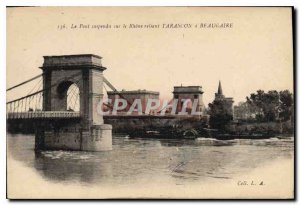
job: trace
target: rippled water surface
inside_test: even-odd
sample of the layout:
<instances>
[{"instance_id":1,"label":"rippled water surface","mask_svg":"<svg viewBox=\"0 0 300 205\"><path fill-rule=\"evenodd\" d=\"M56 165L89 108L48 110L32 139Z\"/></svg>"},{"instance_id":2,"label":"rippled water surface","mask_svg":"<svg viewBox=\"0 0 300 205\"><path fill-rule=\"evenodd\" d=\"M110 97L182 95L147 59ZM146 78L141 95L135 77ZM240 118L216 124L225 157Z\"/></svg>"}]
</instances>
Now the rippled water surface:
<instances>
[{"instance_id":1,"label":"rippled water surface","mask_svg":"<svg viewBox=\"0 0 300 205\"><path fill-rule=\"evenodd\" d=\"M292 158L294 151L294 141L293 137L285 137L273 138L265 140L238 140L222 141L211 139L180 140L136 139L130 139L123 136L113 136L113 151L103 152L90 152L46 151L39 153L34 153L34 136L28 135L13 135L9 134L7 138L8 148L9 154L15 159L47 180L59 183L80 183L81 185L96 184L132 184L152 182L162 182L166 181L178 185L184 185L188 183L200 183L206 180L228 180L239 174L248 172L253 169L278 158Z\"/></svg>"}]
</instances>

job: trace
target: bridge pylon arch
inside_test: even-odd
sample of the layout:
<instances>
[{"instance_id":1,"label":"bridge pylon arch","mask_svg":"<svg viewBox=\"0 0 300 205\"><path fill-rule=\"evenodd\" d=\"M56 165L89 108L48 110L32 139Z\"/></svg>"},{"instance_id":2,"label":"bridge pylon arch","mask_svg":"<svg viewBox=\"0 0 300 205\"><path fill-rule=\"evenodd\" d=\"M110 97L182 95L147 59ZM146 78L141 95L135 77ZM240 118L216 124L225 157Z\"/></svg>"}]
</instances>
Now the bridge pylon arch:
<instances>
[{"instance_id":1,"label":"bridge pylon arch","mask_svg":"<svg viewBox=\"0 0 300 205\"><path fill-rule=\"evenodd\" d=\"M66 105L67 101L65 93L72 84L76 84L79 90L80 116L79 120L73 120L61 119L44 123L43 126L37 126L36 141L36 149L59 149L74 150L97 151L112 150L112 126L104 124L103 117L97 110L97 105L103 97L103 71L107 69L101 65L101 57L93 54L82 54L80 55L45 56L44 57L44 62L41 68L43 72L43 111L66 111Z\"/></svg>"}]
</instances>

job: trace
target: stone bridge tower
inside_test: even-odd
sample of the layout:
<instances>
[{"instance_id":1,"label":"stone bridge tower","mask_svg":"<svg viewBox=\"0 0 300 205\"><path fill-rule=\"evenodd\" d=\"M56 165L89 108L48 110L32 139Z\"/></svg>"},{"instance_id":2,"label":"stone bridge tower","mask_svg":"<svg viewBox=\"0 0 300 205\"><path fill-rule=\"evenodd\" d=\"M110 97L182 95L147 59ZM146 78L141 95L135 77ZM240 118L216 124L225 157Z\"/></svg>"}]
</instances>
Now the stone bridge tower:
<instances>
[{"instance_id":1,"label":"stone bridge tower","mask_svg":"<svg viewBox=\"0 0 300 205\"><path fill-rule=\"evenodd\" d=\"M77 119L55 119L43 124L36 134L36 149L55 149L74 150L97 151L112 150L112 129L111 125L103 124L103 116L97 112L97 107L99 102L103 96L103 72L106 68L102 66L100 56L89 54L83 55L46 56L44 56L44 64L41 68L43 71L43 111L67 111L67 92L70 86L74 84L78 87L79 93L80 117Z\"/></svg>"}]
</instances>

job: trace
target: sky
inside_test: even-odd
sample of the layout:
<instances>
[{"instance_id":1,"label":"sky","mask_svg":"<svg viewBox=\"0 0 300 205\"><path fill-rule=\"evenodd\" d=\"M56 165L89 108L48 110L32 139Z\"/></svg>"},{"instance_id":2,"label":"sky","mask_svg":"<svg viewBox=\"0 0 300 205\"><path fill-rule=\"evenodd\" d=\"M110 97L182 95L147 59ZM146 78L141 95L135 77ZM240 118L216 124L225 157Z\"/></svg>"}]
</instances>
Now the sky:
<instances>
[{"instance_id":1,"label":"sky","mask_svg":"<svg viewBox=\"0 0 300 205\"><path fill-rule=\"evenodd\" d=\"M235 102L245 101L245 97L259 89L268 90L281 90L288 89L293 92L293 60L292 17L290 8L266 8L246 7L242 8L198 7L112 8L87 7L83 8L73 7L38 7L34 8L7 8L7 88L41 73L40 67L43 63L43 56L78 54L95 54L103 57L102 64L108 69L104 71L105 77L119 90L123 89L130 90L145 89L159 92L162 99L172 99L173 86L182 86L201 85L204 91L203 98L206 105L212 101L220 79L225 97L233 97ZM7 94L7 99L14 99L27 93L39 81L34 81L23 88ZM233 28L195 28L194 25L214 23L231 23ZM160 25L160 28L123 28L123 24ZM162 28L162 24L192 24L193 28ZM91 25L107 25L111 25L111 29L94 29ZM60 25L65 25L65 29L59 29ZM90 27L80 28L80 24ZM115 29L114 25L121 25Z\"/></svg>"}]
</instances>

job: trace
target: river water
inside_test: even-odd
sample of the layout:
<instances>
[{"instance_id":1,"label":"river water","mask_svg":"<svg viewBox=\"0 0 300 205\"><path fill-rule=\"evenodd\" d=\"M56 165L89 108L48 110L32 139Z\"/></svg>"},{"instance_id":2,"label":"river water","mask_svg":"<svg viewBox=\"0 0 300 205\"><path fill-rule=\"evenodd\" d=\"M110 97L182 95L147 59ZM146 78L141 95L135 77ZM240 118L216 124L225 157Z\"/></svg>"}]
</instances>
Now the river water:
<instances>
[{"instance_id":1,"label":"river water","mask_svg":"<svg viewBox=\"0 0 300 205\"><path fill-rule=\"evenodd\" d=\"M40 153L34 153L34 136L30 135L14 134L16 135L8 134L7 141L8 155L28 169L42 177L45 181L49 181L57 183L68 184L76 183L82 186L92 185L114 185L143 184L152 182L167 183L171 185L184 185L195 184L213 180L224 181L229 180L240 174L246 173L269 162L279 159L293 159L294 149L294 137L275 138L260 140L239 140L221 141L213 139L180 140L168 139L131 139L124 136L113 136L113 150L106 152L47 151L43 151Z\"/></svg>"}]
</instances>

